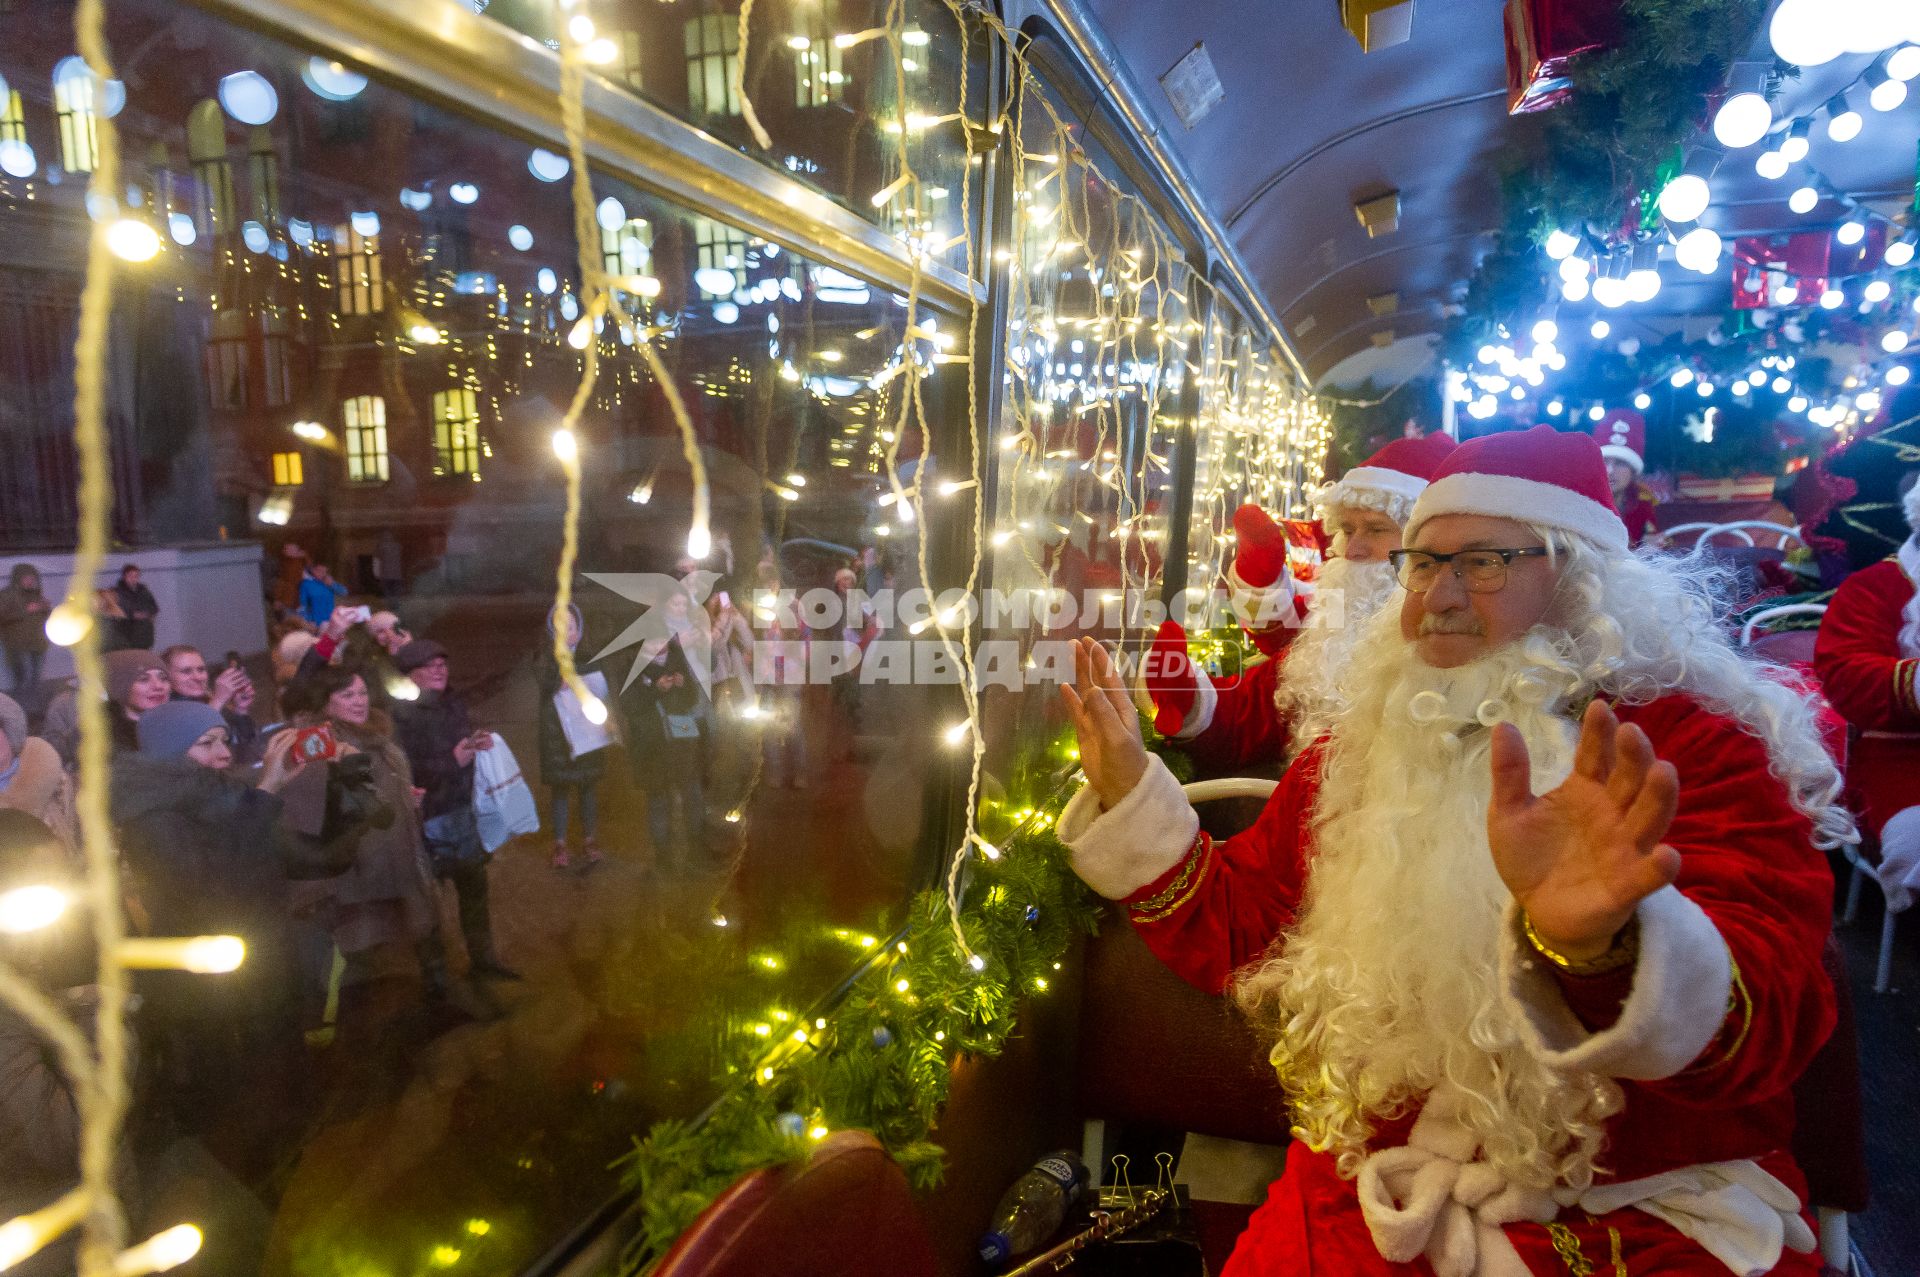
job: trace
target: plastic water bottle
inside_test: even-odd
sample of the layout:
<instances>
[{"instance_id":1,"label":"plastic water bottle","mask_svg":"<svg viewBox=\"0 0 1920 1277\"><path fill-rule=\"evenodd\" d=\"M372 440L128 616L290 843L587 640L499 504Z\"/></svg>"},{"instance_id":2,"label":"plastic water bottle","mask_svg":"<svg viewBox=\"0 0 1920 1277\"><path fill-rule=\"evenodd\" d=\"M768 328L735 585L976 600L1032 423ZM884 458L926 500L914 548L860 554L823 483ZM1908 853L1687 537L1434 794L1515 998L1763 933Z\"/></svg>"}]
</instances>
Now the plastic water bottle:
<instances>
[{"instance_id":1,"label":"plastic water bottle","mask_svg":"<svg viewBox=\"0 0 1920 1277\"><path fill-rule=\"evenodd\" d=\"M981 1258L991 1264L999 1265L1013 1257L1035 1250L1058 1229L1070 1209L1088 1188L1089 1172L1077 1156L1069 1151L1058 1151L1042 1159L1009 1187L995 1210L990 1230L982 1238L978 1248Z\"/></svg>"}]
</instances>

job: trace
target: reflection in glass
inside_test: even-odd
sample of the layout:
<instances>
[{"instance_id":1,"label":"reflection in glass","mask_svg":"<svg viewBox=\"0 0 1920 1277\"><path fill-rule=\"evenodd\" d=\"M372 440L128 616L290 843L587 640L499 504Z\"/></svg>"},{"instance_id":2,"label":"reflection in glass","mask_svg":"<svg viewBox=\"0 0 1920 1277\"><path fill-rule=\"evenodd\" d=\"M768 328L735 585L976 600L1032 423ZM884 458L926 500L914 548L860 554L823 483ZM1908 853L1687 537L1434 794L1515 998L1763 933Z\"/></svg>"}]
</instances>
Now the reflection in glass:
<instances>
[{"instance_id":1,"label":"reflection in glass","mask_svg":"<svg viewBox=\"0 0 1920 1277\"><path fill-rule=\"evenodd\" d=\"M787 1032L889 931L949 837L924 795L949 766L952 689L868 681L913 638L894 610L855 597L922 586L914 533L890 495L914 483L965 397L964 316L918 311L868 280L619 183L595 179L600 263L621 276L632 325L589 325L602 371L577 435L585 476L579 661L603 680L621 738L585 767L570 752L544 653L563 490L549 443L581 370L569 336L581 308L569 183L531 169L535 146L176 4L121 0L109 9L109 42L124 54L123 177L164 246L151 262L119 271L113 345L115 533L136 562L158 543L261 544L276 638L302 628L292 614L306 561L328 564L347 596L446 646L452 687L516 758L540 805L541 833L507 842L486 866L497 957L523 979L474 978L453 893L437 887L445 995L407 938L362 943L339 885L301 883L284 921L302 951L294 1073L285 1096L219 1095L184 1128L162 1064L146 1058L134 1143L152 1219L170 1225L185 1208L258 1220L257 1229L210 1228L205 1271L360 1277L367 1272L515 1272L555 1242L616 1185L612 1162L656 1119L695 1116L714 1095L729 1048ZM17 252L0 271L0 365L9 465L0 469L0 546L72 544L71 353L85 215L80 181L0 178L0 226ZM52 91L73 14L57 0L17 0L0 74L23 92L22 135L50 150L91 99ZM713 487L713 554L682 563L691 509L689 474L663 388L638 353L649 340L691 411ZM266 124L238 124L212 95L224 75L258 74L278 101ZM418 694L353 635L372 698ZM291 717L264 662L255 663L259 724ZM674 52L692 5L632 8L674 23ZM769 38L753 52L792 69L796 50ZM181 606L179 637L193 643L209 615ZM250 587L199 608L257 608Z\"/></svg>"}]
</instances>

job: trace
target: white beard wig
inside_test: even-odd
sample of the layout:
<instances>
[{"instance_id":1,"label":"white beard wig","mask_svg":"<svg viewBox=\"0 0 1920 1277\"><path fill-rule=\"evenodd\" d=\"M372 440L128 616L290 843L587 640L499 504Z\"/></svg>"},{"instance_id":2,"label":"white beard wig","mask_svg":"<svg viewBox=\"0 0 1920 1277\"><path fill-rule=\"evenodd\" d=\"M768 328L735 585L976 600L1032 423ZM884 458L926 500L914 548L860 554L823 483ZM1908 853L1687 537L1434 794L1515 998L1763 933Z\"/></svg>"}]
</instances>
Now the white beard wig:
<instances>
[{"instance_id":1,"label":"white beard wig","mask_svg":"<svg viewBox=\"0 0 1920 1277\"><path fill-rule=\"evenodd\" d=\"M1346 675L1351 701L1333 727L1311 824L1314 851L1301 911L1274 951L1236 981L1235 996L1259 1028L1275 1036L1272 1056L1303 1140L1337 1154L1342 1175L1356 1174L1376 1124L1408 1113L1441 1081L1451 1081L1468 1099L1463 1119L1481 1143L1483 1157L1512 1181L1540 1188L1591 1183L1605 1119L1619 1107L1619 1088L1599 1075L1548 1070L1527 1052L1497 992L1497 944L1507 892L1493 864L1486 832L1491 723L1512 721L1528 742L1535 793L1554 788L1569 773L1577 730L1574 715L1594 693L1631 704L1682 691L1736 720L1766 743L1777 775L1825 845L1853 837L1851 821L1837 802L1840 782L1803 700L1729 645L1698 564L1669 557L1617 555L1565 534L1535 529L1554 551L1562 575L1548 622L1471 665L1443 671L1419 663L1391 612L1365 626Z\"/></svg>"},{"instance_id":2,"label":"white beard wig","mask_svg":"<svg viewBox=\"0 0 1920 1277\"><path fill-rule=\"evenodd\" d=\"M1323 565L1315 585L1314 601L1304 626L1284 655L1274 696L1276 710L1290 725L1291 748L1296 752L1327 731L1346 703L1351 659L1368 622L1400 594L1391 564L1334 558Z\"/></svg>"}]
</instances>

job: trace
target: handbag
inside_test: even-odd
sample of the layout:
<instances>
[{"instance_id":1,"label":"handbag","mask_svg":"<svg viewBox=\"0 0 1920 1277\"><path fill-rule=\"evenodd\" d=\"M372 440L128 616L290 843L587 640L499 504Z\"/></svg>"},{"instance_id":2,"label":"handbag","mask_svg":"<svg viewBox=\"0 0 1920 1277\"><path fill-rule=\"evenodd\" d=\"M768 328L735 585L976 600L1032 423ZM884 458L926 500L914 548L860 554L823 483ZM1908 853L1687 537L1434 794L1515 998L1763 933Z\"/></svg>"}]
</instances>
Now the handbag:
<instances>
[{"instance_id":1,"label":"handbag","mask_svg":"<svg viewBox=\"0 0 1920 1277\"><path fill-rule=\"evenodd\" d=\"M436 867L443 863L463 862L483 859L487 853L482 844L474 808L465 805L425 820L422 826L422 836L427 854Z\"/></svg>"},{"instance_id":2,"label":"handbag","mask_svg":"<svg viewBox=\"0 0 1920 1277\"><path fill-rule=\"evenodd\" d=\"M611 716L596 724L586 717L580 701L571 687L563 684L554 695L554 703L559 722L572 759L576 760L584 755L605 748L615 741ZM584 684L604 705L609 703L608 685L603 672L591 671L581 675Z\"/></svg>"},{"instance_id":3,"label":"handbag","mask_svg":"<svg viewBox=\"0 0 1920 1277\"><path fill-rule=\"evenodd\" d=\"M514 836L539 832L540 827L537 805L516 759L498 733L492 735L492 747L475 755L473 813L482 846L490 854Z\"/></svg>"}]
</instances>

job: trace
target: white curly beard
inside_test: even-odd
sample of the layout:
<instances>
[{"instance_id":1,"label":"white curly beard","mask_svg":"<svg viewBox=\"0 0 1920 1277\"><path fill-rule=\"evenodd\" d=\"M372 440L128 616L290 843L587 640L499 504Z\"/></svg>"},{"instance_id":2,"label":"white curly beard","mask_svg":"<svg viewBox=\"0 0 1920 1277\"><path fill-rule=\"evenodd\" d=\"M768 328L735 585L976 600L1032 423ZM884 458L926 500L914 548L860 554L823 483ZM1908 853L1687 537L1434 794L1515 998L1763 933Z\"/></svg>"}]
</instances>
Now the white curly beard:
<instances>
[{"instance_id":1,"label":"white curly beard","mask_svg":"<svg viewBox=\"0 0 1920 1277\"><path fill-rule=\"evenodd\" d=\"M1273 1059L1290 1094L1298 1126L1312 1142L1338 1150L1345 1173L1355 1170L1374 1122L1403 1112L1444 1079L1473 1097L1467 1117L1491 1161L1517 1181L1543 1187L1566 1175L1588 1174L1609 1089L1595 1079L1549 1073L1527 1054L1496 992L1498 928L1508 894L1493 864L1485 826L1490 787L1488 724L1505 719L1520 727L1531 751L1535 792L1554 788L1570 771L1577 729L1562 713L1570 682L1531 659L1523 641L1465 667L1443 671L1420 664L1398 631L1397 617L1383 615L1366 628L1344 675L1355 696L1330 745L1313 819L1315 852L1301 912L1276 955L1242 978L1235 991L1242 1005L1277 1034Z\"/></svg>"},{"instance_id":2,"label":"white curly beard","mask_svg":"<svg viewBox=\"0 0 1920 1277\"><path fill-rule=\"evenodd\" d=\"M1296 752L1324 733L1346 703L1350 661L1368 622L1400 595L1391 564L1333 558L1323 564L1315 584L1314 600L1305 624L1286 651L1274 693L1275 710L1289 726L1291 747Z\"/></svg>"}]
</instances>

